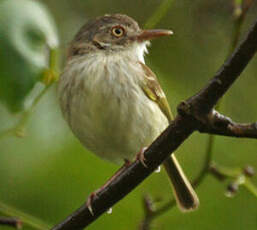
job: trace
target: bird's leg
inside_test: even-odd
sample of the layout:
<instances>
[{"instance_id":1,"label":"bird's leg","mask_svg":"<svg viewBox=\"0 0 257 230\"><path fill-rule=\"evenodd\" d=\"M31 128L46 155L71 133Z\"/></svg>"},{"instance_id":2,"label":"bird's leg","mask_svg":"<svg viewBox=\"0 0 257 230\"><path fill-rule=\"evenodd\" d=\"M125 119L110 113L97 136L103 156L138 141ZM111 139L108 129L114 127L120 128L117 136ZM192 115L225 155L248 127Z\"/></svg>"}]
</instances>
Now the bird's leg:
<instances>
[{"instance_id":1,"label":"bird's leg","mask_svg":"<svg viewBox=\"0 0 257 230\"><path fill-rule=\"evenodd\" d=\"M131 163L129 160L125 159L125 162L121 168L117 171L115 173L110 179L108 179L106 183L98 189L90 194L90 195L87 200L86 205L88 208L88 209L92 215L94 215L92 207L92 202L97 195L97 194L103 190L113 181L114 181L115 178L121 174L123 170L127 168Z\"/></svg>"},{"instance_id":2,"label":"bird's leg","mask_svg":"<svg viewBox=\"0 0 257 230\"><path fill-rule=\"evenodd\" d=\"M142 149L137 153L136 158L138 160L142 163L143 166L147 168L147 166L145 162L145 160L144 153L147 148L148 147L142 147L144 148L140 148Z\"/></svg>"}]
</instances>

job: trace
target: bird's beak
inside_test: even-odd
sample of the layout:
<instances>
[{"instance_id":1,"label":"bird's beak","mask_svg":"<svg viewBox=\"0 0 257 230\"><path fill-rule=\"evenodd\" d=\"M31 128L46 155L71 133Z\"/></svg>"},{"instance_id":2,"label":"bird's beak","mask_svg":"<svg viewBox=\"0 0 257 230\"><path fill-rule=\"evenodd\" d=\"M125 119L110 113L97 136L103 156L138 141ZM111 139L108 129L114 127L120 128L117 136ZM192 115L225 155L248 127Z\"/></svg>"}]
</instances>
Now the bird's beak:
<instances>
[{"instance_id":1,"label":"bird's beak","mask_svg":"<svg viewBox=\"0 0 257 230\"><path fill-rule=\"evenodd\" d=\"M143 41L149 40L160 37L165 36L171 35L174 33L170 30L156 29L152 30L143 30L139 35L138 34L136 38L137 40L142 42Z\"/></svg>"}]
</instances>

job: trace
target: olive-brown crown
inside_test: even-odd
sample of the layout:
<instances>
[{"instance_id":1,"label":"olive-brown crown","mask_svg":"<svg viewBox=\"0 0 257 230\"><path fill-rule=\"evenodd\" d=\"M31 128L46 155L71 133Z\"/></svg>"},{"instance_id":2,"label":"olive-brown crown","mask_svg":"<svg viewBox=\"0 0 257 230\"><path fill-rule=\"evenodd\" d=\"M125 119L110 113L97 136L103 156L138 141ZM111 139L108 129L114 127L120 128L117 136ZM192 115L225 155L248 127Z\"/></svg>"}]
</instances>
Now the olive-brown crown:
<instances>
[{"instance_id":1,"label":"olive-brown crown","mask_svg":"<svg viewBox=\"0 0 257 230\"><path fill-rule=\"evenodd\" d=\"M69 55L79 55L89 51L100 49L101 50L120 50L125 49L131 44L136 41L136 38L140 33L142 31L135 20L130 17L126 15L118 14L112 15L106 15L102 16L90 21L83 26L76 35L71 44Z\"/></svg>"}]
</instances>

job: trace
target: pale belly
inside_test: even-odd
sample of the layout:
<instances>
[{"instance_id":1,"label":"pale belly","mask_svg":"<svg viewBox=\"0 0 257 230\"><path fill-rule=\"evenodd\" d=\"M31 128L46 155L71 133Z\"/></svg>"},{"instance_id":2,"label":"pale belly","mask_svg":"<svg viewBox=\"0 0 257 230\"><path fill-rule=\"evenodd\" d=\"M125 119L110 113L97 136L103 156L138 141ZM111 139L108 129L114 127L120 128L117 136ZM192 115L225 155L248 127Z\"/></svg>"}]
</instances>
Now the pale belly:
<instances>
[{"instance_id":1,"label":"pale belly","mask_svg":"<svg viewBox=\"0 0 257 230\"><path fill-rule=\"evenodd\" d=\"M132 78L125 73L121 75L114 71L110 71L106 68L102 70L98 68L99 72L95 72L91 70L80 71L79 75L73 74L69 81L69 86L63 86L63 90L59 90L61 103L63 112L73 132L85 147L94 153L107 160L117 163L122 163L125 159L129 160L133 160L138 152L144 147L150 145L155 138L167 127L168 123L167 119L161 111L156 103L150 100L137 83L138 77L132 74ZM73 78L78 79L77 84L71 83ZM133 66L132 72L136 70ZM65 80L59 84L64 84Z\"/></svg>"}]
</instances>

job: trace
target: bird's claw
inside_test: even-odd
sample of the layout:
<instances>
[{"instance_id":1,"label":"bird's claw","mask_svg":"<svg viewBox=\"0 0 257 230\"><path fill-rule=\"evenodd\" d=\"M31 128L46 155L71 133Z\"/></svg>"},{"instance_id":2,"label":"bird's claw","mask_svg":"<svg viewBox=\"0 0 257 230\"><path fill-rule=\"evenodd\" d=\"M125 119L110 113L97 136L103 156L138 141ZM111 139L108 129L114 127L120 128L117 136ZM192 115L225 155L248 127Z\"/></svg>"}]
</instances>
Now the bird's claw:
<instances>
[{"instance_id":1,"label":"bird's claw","mask_svg":"<svg viewBox=\"0 0 257 230\"><path fill-rule=\"evenodd\" d=\"M136 158L136 159L140 161L145 168L149 168L148 167L145 162L145 158L144 153L147 148L148 147L144 147L140 150L141 151L137 153Z\"/></svg>"},{"instance_id":2,"label":"bird's claw","mask_svg":"<svg viewBox=\"0 0 257 230\"><path fill-rule=\"evenodd\" d=\"M86 204L87 207L92 216L94 216L94 213L92 207L92 202L97 195L96 192L92 192L88 198Z\"/></svg>"}]
</instances>

